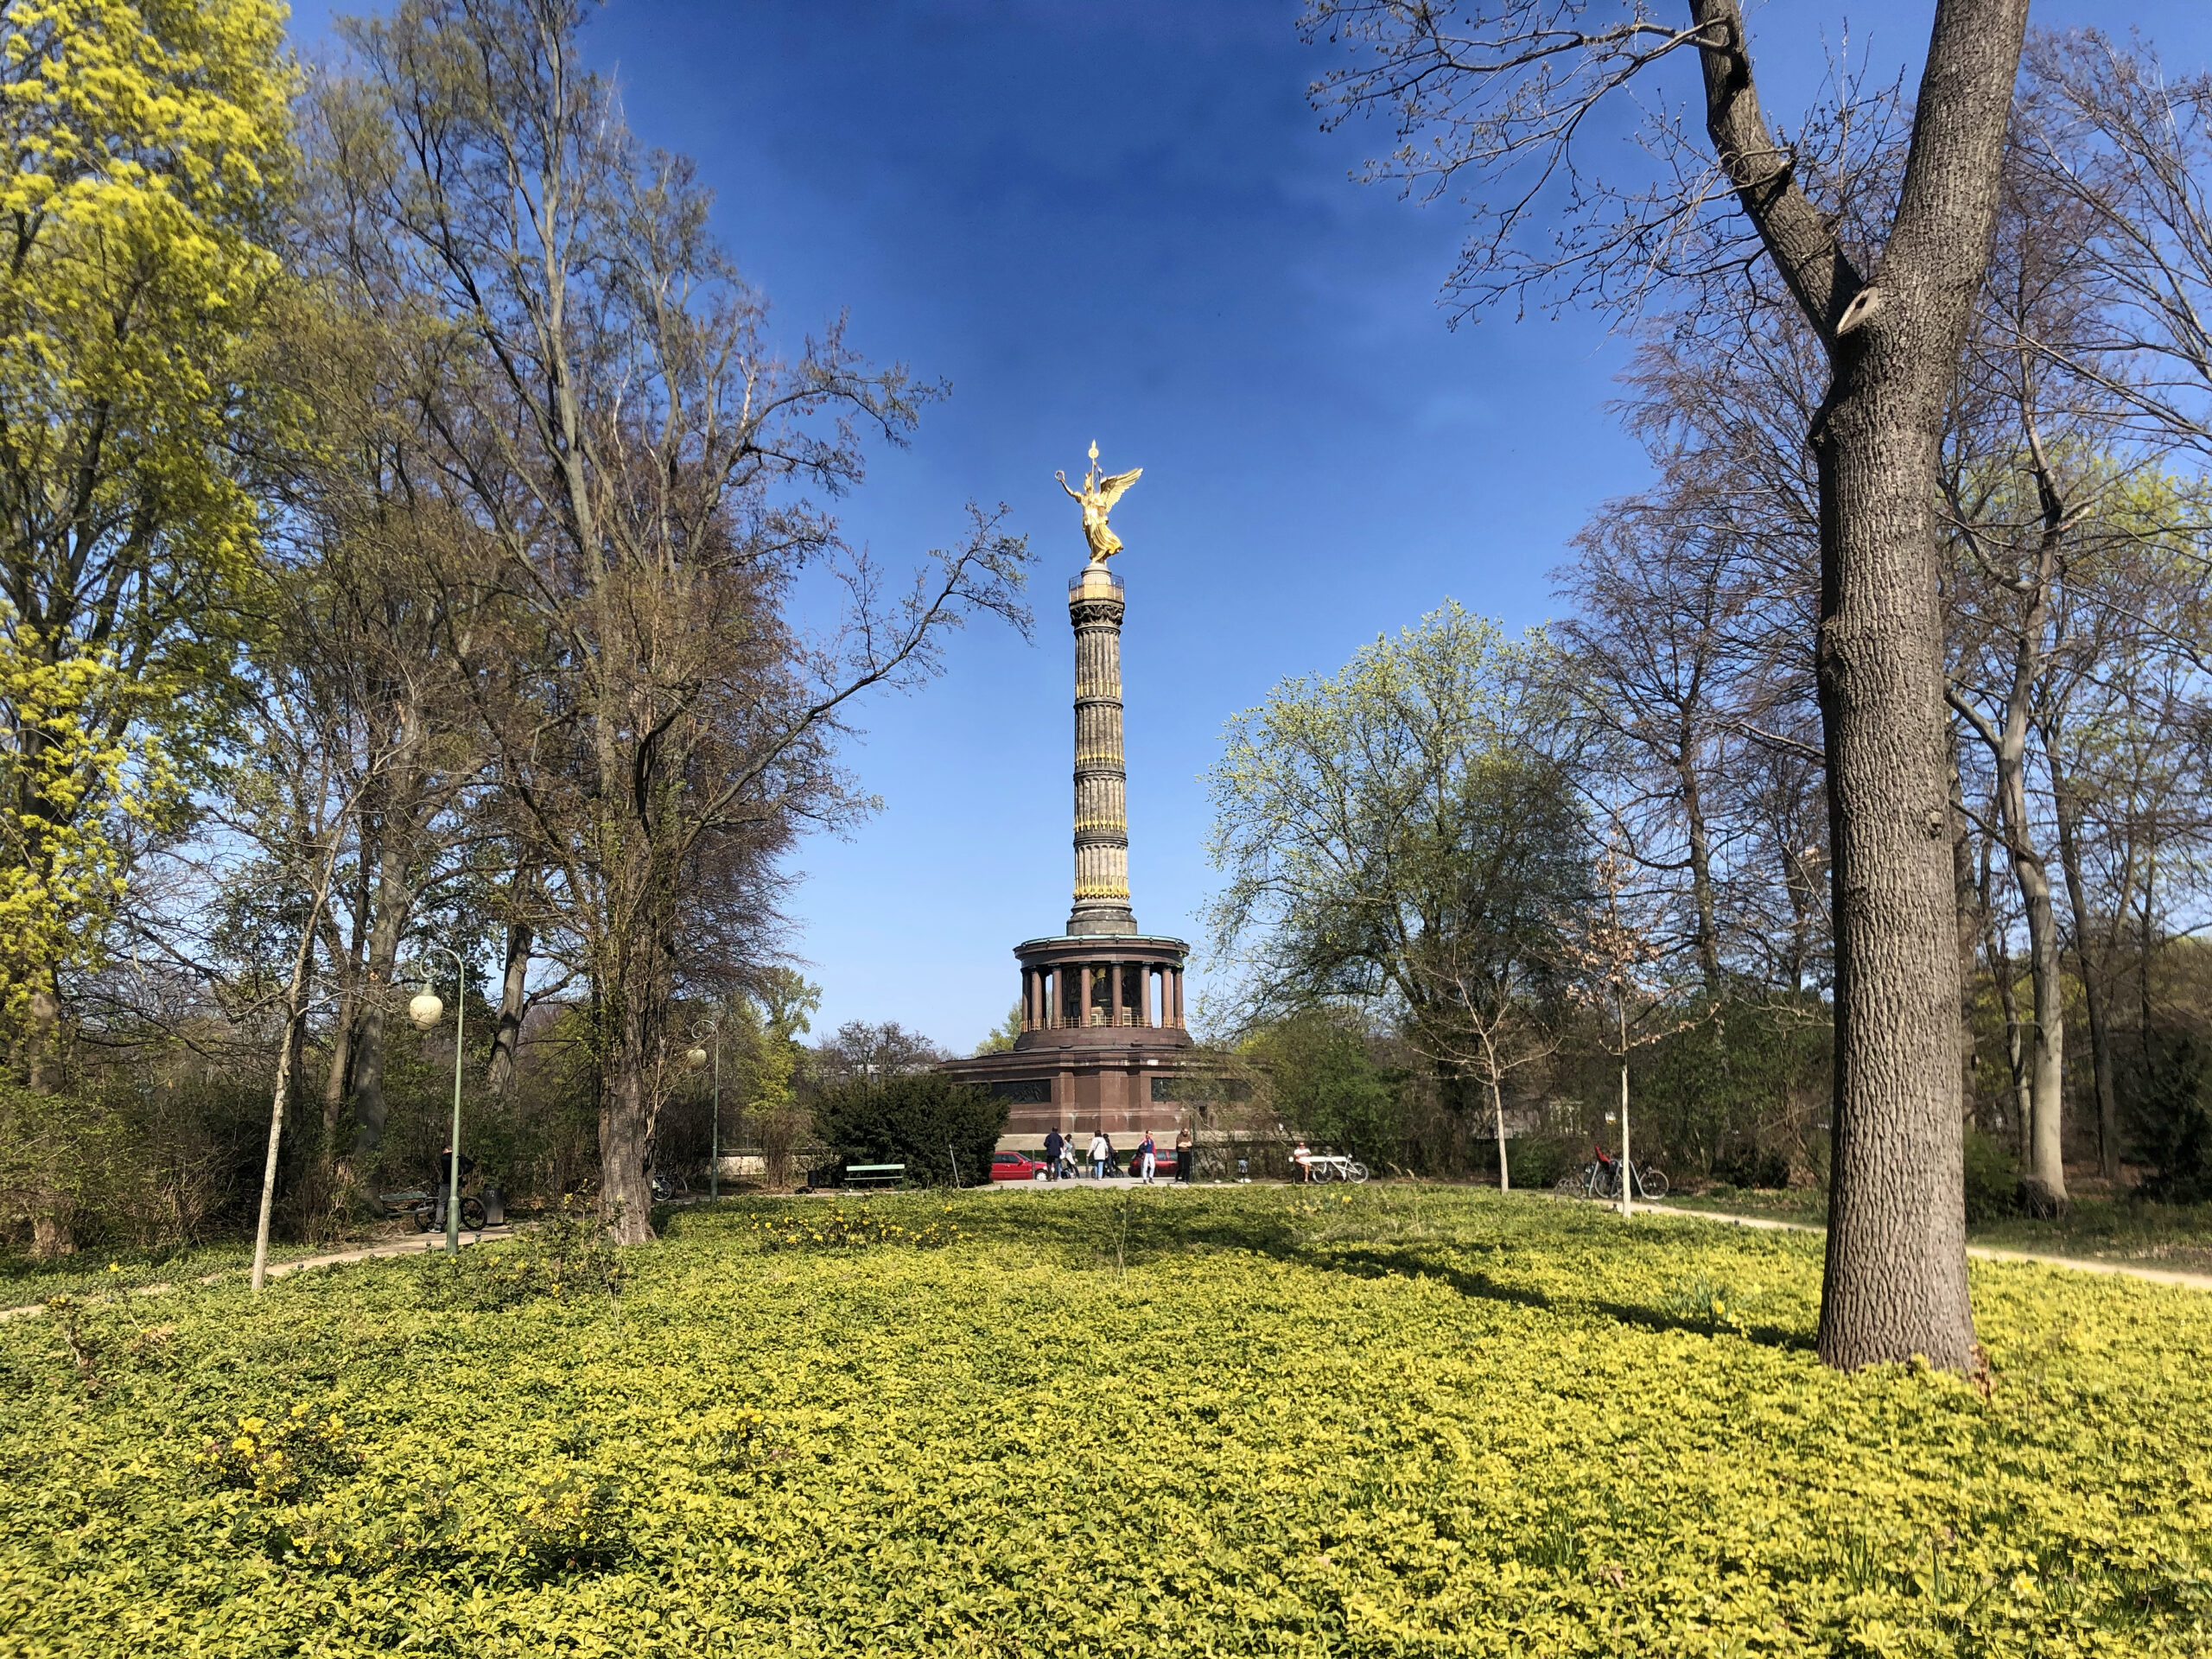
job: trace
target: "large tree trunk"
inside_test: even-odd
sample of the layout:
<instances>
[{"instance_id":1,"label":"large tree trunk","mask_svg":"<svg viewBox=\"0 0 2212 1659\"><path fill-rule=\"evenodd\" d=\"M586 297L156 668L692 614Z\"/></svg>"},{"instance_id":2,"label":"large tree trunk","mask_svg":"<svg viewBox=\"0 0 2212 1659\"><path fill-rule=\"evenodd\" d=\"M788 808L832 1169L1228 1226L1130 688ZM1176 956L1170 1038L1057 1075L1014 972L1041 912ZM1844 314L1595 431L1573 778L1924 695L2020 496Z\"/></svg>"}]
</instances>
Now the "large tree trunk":
<instances>
[{"instance_id":1,"label":"large tree trunk","mask_svg":"<svg viewBox=\"0 0 2212 1659\"><path fill-rule=\"evenodd\" d=\"M658 1033L654 994L641 973L616 996L601 1003L607 1043L601 1070L600 1127L601 1203L615 1241L624 1245L652 1240L651 1180L648 1165L653 1116L652 1059Z\"/></svg>"},{"instance_id":2,"label":"large tree trunk","mask_svg":"<svg viewBox=\"0 0 2212 1659\"><path fill-rule=\"evenodd\" d=\"M26 1080L30 1092L45 1095L55 1093L59 1086L59 1067L56 1057L60 1024L60 1004L52 991L41 987L30 994L26 1021ZM77 1247L73 1226L71 1198L57 1181L35 1195L33 1219L33 1255L44 1260L73 1254Z\"/></svg>"},{"instance_id":3,"label":"large tree trunk","mask_svg":"<svg viewBox=\"0 0 2212 1659\"><path fill-rule=\"evenodd\" d=\"M1963 783L1955 730L1949 735L1949 779L1952 820L1952 870L1961 988L1959 1015L1962 1118L1971 1119L1974 1114L1974 1075L1977 1058L1974 1017L1975 965L1983 922L1982 891L1976 880L1971 826L1963 799Z\"/></svg>"},{"instance_id":4,"label":"large tree trunk","mask_svg":"<svg viewBox=\"0 0 2212 1659\"><path fill-rule=\"evenodd\" d=\"M2059 945L2050 887L2044 861L2026 840L2024 756L2016 754L2000 761L2000 787L2005 800L2005 819L2013 843L2007 851L2022 901L2028 930L2032 1019L2024 1043L2028 1091L2026 1164L2021 1184L2024 1204L2030 1214L2048 1217L2062 1212L2066 1205L2062 1139L2063 1024Z\"/></svg>"},{"instance_id":5,"label":"large tree trunk","mask_svg":"<svg viewBox=\"0 0 2212 1659\"><path fill-rule=\"evenodd\" d=\"M406 860L397 830L397 814L385 813L377 854L377 888L353 1068L356 1132L351 1155L357 1160L372 1156L381 1147L387 1112L383 1077L393 969L411 897L407 890Z\"/></svg>"},{"instance_id":6,"label":"large tree trunk","mask_svg":"<svg viewBox=\"0 0 2212 1659\"><path fill-rule=\"evenodd\" d=\"M2052 785L2061 861L2069 901L2077 966L2082 983L2091 1045L2097 1118L2100 1173L2107 1181L2116 1181L2120 1175L2116 1088L2102 966L2103 953L2093 926L2080 860L2079 838L2080 802L2059 755L2059 731L2055 722L2045 725L2044 744Z\"/></svg>"},{"instance_id":7,"label":"large tree trunk","mask_svg":"<svg viewBox=\"0 0 2212 1659\"><path fill-rule=\"evenodd\" d=\"M494 1094L504 1096L512 1086L526 998L526 984L534 940L534 931L527 921L517 918L507 925L500 1000L487 1071L488 1083Z\"/></svg>"},{"instance_id":8,"label":"large tree trunk","mask_svg":"<svg viewBox=\"0 0 2212 1659\"><path fill-rule=\"evenodd\" d=\"M322 1096L321 1154L326 1171L334 1171L343 1160L337 1140L351 1079L359 1008L368 901L365 868L359 868L356 874L349 944L341 950L334 927L325 925L324 937L340 988L340 1000L334 1016Z\"/></svg>"},{"instance_id":9,"label":"large tree trunk","mask_svg":"<svg viewBox=\"0 0 2212 1659\"><path fill-rule=\"evenodd\" d=\"M1695 771L1694 753L1685 732L1680 754L1679 779L1688 831L1688 853L1695 920L1695 950L1703 986L1708 995L1718 995L1721 988L1721 970L1718 953L1716 909L1711 868L1710 837Z\"/></svg>"},{"instance_id":10,"label":"large tree trunk","mask_svg":"<svg viewBox=\"0 0 2212 1659\"><path fill-rule=\"evenodd\" d=\"M1700 33L1707 128L1718 159L1783 280L1827 348L1832 383L1809 435L1819 474L1822 590L1816 659L1828 782L1836 968L1831 1216L1818 1350L1844 1369L1923 1357L1938 1366L1965 1370L1975 1358L1964 1247L1955 905L1951 890L1943 686L1932 510L1942 422L1956 374L1996 220L2004 145L2026 19L2026 0L1939 0L1918 95L1911 145L1879 270L1862 278L1759 111L1740 9L1733 0L1688 0Z\"/></svg>"},{"instance_id":11,"label":"large tree trunk","mask_svg":"<svg viewBox=\"0 0 2212 1659\"><path fill-rule=\"evenodd\" d=\"M656 1064L670 1005L675 935L672 862L652 822L602 820L597 832L607 926L592 964L600 1060L601 1201L618 1243L642 1243L653 1238L649 1160L657 1108Z\"/></svg>"},{"instance_id":12,"label":"large tree trunk","mask_svg":"<svg viewBox=\"0 0 2212 1659\"><path fill-rule=\"evenodd\" d=\"M375 820L376 877L374 907L353 1067L356 1132L352 1156L357 1159L373 1155L381 1147L386 1116L383 1071L397 953L412 905L409 866L418 804L419 772L413 763L424 735L418 709L403 702L381 796L383 809ZM365 817L362 836L365 859L370 836L368 822Z\"/></svg>"},{"instance_id":13,"label":"large tree trunk","mask_svg":"<svg viewBox=\"0 0 2212 1659\"><path fill-rule=\"evenodd\" d=\"M1844 1369L1923 1356L1936 1365L1964 1370L1974 1345L1965 1267L1956 914L1950 863L1948 772L1929 491L1936 461L1936 400L1916 395L1905 368L1878 359L1913 349L1906 340L1855 347L1840 347L1837 387L1815 439L1822 489L1823 588L1818 666L1830 792L1833 905L1836 935L1835 1055L1829 1235L1818 1351Z\"/></svg>"},{"instance_id":14,"label":"large tree trunk","mask_svg":"<svg viewBox=\"0 0 2212 1659\"><path fill-rule=\"evenodd\" d=\"M2031 1045L2031 1123L2029 1166L2023 1180L2023 1196L2029 1212L2046 1218L2062 1212L2067 1205L2062 1141L2063 1023L2059 943L2049 880L2039 857L2020 859L2015 869L2027 914L2034 1018Z\"/></svg>"}]
</instances>

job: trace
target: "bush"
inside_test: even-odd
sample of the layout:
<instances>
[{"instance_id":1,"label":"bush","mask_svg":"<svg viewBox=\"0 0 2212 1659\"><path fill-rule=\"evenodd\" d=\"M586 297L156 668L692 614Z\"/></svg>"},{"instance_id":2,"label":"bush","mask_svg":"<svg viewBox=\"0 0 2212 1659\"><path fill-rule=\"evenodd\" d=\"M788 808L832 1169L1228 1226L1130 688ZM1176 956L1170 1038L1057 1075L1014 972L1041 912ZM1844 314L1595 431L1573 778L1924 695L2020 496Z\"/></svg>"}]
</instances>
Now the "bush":
<instances>
[{"instance_id":1,"label":"bush","mask_svg":"<svg viewBox=\"0 0 2212 1659\"><path fill-rule=\"evenodd\" d=\"M1368 1036L1351 1018L1332 1010L1312 1010L1291 1015L1265 1028L1244 1044L1241 1052L1263 1067L1274 1118L1321 1145L1336 1149L1379 1169L1405 1160L1399 1090L1375 1060Z\"/></svg>"},{"instance_id":2,"label":"bush","mask_svg":"<svg viewBox=\"0 0 2212 1659\"><path fill-rule=\"evenodd\" d=\"M1563 1176L1580 1166L1585 1160L1580 1141L1560 1136L1539 1135L1511 1138L1507 1142L1510 1178L1513 1187L1541 1192L1551 1188Z\"/></svg>"},{"instance_id":3,"label":"bush","mask_svg":"<svg viewBox=\"0 0 2212 1659\"><path fill-rule=\"evenodd\" d=\"M959 1185L988 1185L991 1156L1009 1115L1007 1103L936 1071L894 1075L874 1082L858 1079L823 1089L811 1103L816 1137L847 1163L904 1163L910 1179L928 1185L954 1185L956 1158Z\"/></svg>"},{"instance_id":4,"label":"bush","mask_svg":"<svg viewBox=\"0 0 2212 1659\"><path fill-rule=\"evenodd\" d=\"M619 1294L627 1268L609 1236L607 1224L595 1200L573 1196L564 1197L552 1215L512 1242L467 1249L455 1256L435 1255L419 1269L418 1297L423 1306L458 1307L485 1311L514 1306L540 1296L558 1300L571 1294Z\"/></svg>"},{"instance_id":5,"label":"bush","mask_svg":"<svg viewBox=\"0 0 2212 1659\"><path fill-rule=\"evenodd\" d=\"M2013 1155L1998 1138L1970 1126L1966 1130L1963 1158L1966 1217L1970 1224L2004 1218L2018 1213L2019 1204L2019 1175Z\"/></svg>"},{"instance_id":6,"label":"bush","mask_svg":"<svg viewBox=\"0 0 2212 1659\"><path fill-rule=\"evenodd\" d=\"M2143 1196L2167 1203L2189 1204L2212 1199L2212 1070L2202 1045L2193 1034L2159 1033L2151 1064L2131 1103L2130 1126L2133 1147L2151 1172L2141 1185Z\"/></svg>"}]
</instances>

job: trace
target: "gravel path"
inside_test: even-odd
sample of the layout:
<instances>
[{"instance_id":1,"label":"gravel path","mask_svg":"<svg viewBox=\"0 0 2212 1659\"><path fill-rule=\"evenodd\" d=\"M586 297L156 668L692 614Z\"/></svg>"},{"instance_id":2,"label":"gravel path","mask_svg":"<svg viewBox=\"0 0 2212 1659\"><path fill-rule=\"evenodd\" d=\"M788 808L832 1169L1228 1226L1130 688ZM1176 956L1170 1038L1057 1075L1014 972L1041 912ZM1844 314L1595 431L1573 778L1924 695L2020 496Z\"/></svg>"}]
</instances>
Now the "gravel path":
<instances>
[{"instance_id":1,"label":"gravel path","mask_svg":"<svg viewBox=\"0 0 2212 1659\"><path fill-rule=\"evenodd\" d=\"M312 1268L442 1249L445 1242L442 1233L428 1237L410 1236L269 1265L266 1278L272 1280ZM459 1241L462 1246L512 1236L512 1227L502 1225L479 1231L463 1231ZM233 1274L250 1275L250 1266L241 1266L197 1277L188 1282L197 1285L213 1284ZM44 1303L37 1302L0 1309L0 1320L44 1312ZM133 1287L131 1295L149 1296L168 1294L177 1287L173 1283L158 1283Z\"/></svg>"},{"instance_id":2,"label":"gravel path","mask_svg":"<svg viewBox=\"0 0 2212 1659\"><path fill-rule=\"evenodd\" d=\"M1970 1245L1967 1253L1972 1259L2039 1264L2056 1268L2138 1279L2147 1281L2201 1290L2212 1290L2212 1274L2141 1267L2122 1262ZM1824 1233L1826 1229L1811 1224L1695 1209L1686 1209L1646 1201L1637 1206L1641 1211L1762 1230Z\"/></svg>"}]
</instances>

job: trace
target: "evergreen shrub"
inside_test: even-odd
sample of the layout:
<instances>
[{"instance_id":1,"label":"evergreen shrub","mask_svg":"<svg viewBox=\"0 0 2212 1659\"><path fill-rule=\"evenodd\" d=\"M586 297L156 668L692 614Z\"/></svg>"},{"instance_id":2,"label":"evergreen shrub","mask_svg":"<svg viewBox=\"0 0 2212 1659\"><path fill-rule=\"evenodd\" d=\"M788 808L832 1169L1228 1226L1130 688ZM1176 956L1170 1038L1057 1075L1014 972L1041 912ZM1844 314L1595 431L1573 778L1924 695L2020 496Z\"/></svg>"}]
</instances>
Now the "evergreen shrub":
<instances>
[{"instance_id":1,"label":"evergreen shrub","mask_svg":"<svg viewBox=\"0 0 2212 1659\"><path fill-rule=\"evenodd\" d=\"M1965 1131L1963 1172L1967 1221L1971 1224L1998 1220L2018 1212L2019 1174L2014 1156L2000 1140L1971 1125Z\"/></svg>"},{"instance_id":2,"label":"evergreen shrub","mask_svg":"<svg viewBox=\"0 0 2212 1659\"><path fill-rule=\"evenodd\" d=\"M842 1163L904 1163L909 1180L932 1186L988 1185L991 1155L1008 1119L1007 1103L935 1071L920 1071L874 1079L857 1078L823 1089L813 1096L811 1109L816 1140L836 1151Z\"/></svg>"}]
</instances>

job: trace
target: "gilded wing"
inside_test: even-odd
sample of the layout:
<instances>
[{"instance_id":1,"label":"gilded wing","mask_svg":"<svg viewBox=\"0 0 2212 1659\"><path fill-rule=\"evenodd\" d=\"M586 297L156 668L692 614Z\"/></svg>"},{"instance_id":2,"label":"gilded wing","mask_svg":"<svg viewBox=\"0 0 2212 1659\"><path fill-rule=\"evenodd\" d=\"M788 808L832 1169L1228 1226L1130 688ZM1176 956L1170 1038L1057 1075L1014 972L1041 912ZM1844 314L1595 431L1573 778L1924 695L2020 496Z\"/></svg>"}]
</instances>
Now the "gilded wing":
<instances>
[{"instance_id":1,"label":"gilded wing","mask_svg":"<svg viewBox=\"0 0 2212 1659\"><path fill-rule=\"evenodd\" d=\"M1137 467L1122 474L1104 476L1099 480L1096 489L1099 508L1103 511L1109 510L1118 499L1141 475L1142 468Z\"/></svg>"}]
</instances>

